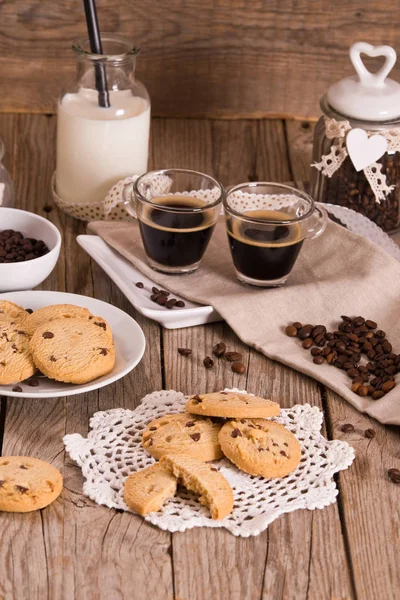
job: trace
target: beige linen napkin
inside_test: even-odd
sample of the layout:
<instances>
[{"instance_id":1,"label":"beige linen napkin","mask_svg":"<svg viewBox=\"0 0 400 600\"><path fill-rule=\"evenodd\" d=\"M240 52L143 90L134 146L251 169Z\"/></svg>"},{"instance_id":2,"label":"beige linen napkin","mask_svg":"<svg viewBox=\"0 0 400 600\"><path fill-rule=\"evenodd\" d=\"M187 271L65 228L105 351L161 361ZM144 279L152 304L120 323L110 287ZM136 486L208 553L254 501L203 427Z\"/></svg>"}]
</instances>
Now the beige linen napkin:
<instances>
[{"instance_id":1,"label":"beige linen napkin","mask_svg":"<svg viewBox=\"0 0 400 600\"><path fill-rule=\"evenodd\" d=\"M303 349L297 339L286 337L284 328L293 321L326 325L329 329L336 328L341 315L362 316L378 322L379 327L387 332L395 352L400 352L400 264L382 249L364 238L330 222L325 233L316 240L306 241L287 284L282 288L266 289L245 286L237 282L222 220L217 226L200 268L194 274L175 276L157 273L147 265L137 223L95 222L89 224L89 233L97 234L129 260L146 275L162 287L198 303L212 305L233 329L242 341L262 352L268 357L290 366L316 379L340 394L359 410L368 414L383 423L400 425L400 384L378 401L359 397L350 390L350 380L344 372L328 364L314 365L310 352Z\"/></svg>"}]
</instances>

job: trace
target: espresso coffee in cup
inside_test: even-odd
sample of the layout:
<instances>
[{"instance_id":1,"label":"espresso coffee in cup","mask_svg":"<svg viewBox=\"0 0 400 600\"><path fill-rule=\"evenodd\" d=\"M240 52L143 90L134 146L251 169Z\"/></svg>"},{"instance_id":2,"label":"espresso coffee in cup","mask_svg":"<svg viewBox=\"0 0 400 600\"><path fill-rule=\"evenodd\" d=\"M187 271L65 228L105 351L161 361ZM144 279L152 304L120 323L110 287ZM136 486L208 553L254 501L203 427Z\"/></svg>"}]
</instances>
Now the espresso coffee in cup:
<instances>
[{"instance_id":1,"label":"espresso coffee in cup","mask_svg":"<svg viewBox=\"0 0 400 600\"><path fill-rule=\"evenodd\" d=\"M178 274L191 273L199 267L201 260L211 238L220 210L225 191L222 185L213 177L193 170L172 168L149 172L142 175L133 183L133 188L126 186L125 208L132 216L137 217L147 261L151 268L167 274Z\"/></svg>"},{"instance_id":2,"label":"espresso coffee in cup","mask_svg":"<svg viewBox=\"0 0 400 600\"><path fill-rule=\"evenodd\" d=\"M261 287L279 287L285 283L295 264L305 239L313 239L322 234L325 229L327 221L326 211L321 207L316 205L308 194L284 184L269 182L248 182L230 188L224 199L226 227L230 249L237 277L243 283Z\"/></svg>"},{"instance_id":3,"label":"espresso coffee in cup","mask_svg":"<svg viewBox=\"0 0 400 600\"><path fill-rule=\"evenodd\" d=\"M279 221L287 221L290 216L283 212L266 210L243 211L242 216L252 219L260 219L260 223L243 220L236 220L232 223L232 227L228 229L228 239L235 268L242 274L251 279L263 281L279 280L287 276L291 271L302 246L305 236L302 226L296 223L292 225L279 224Z\"/></svg>"},{"instance_id":4,"label":"espresso coffee in cup","mask_svg":"<svg viewBox=\"0 0 400 600\"><path fill-rule=\"evenodd\" d=\"M168 267L183 267L196 264L201 260L210 239L215 226L215 208L206 209L207 203L198 198L187 195L168 195L163 197L156 197L152 199L152 204L145 206L138 214L140 229L145 250L149 258L156 263Z\"/></svg>"}]
</instances>

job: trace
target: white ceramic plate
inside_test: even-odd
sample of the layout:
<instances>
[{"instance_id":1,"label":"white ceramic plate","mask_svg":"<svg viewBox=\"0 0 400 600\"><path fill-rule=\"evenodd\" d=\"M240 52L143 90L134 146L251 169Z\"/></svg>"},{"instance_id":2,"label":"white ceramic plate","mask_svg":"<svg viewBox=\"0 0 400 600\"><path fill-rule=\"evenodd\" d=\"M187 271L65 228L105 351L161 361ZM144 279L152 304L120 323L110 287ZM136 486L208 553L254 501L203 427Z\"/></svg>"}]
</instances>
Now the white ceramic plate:
<instances>
[{"instance_id":1,"label":"white ceramic plate","mask_svg":"<svg viewBox=\"0 0 400 600\"><path fill-rule=\"evenodd\" d=\"M25 383L17 384L24 390L20 392L12 392L13 385L0 385L0 395L14 397L37 398L60 397L84 393L103 387L121 378L131 371L140 361L144 353L145 347L145 337L142 330L135 320L123 311L105 302L92 298L75 294L50 291L22 291L0 294L0 300L8 300L26 308L35 310L48 305L65 303L78 305L87 308L95 315L101 316L110 324L113 334L116 352L116 362L112 372L89 383L81 385L76 385L57 382L43 376L38 377L39 387L32 387Z\"/></svg>"},{"instance_id":2,"label":"white ceramic plate","mask_svg":"<svg viewBox=\"0 0 400 600\"><path fill-rule=\"evenodd\" d=\"M131 303L141 314L158 322L166 328L171 329L193 326L215 321L221 320L220 315L210 306L199 305L182 298L174 294L174 298L185 300L185 307L169 309L159 306L150 300L151 288L158 285L145 276L120 254L113 249L97 235L80 235L76 238L79 244L99 265L105 271ZM144 282L144 289L140 289L135 286L138 281Z\"/></svg>"}]
</instances>

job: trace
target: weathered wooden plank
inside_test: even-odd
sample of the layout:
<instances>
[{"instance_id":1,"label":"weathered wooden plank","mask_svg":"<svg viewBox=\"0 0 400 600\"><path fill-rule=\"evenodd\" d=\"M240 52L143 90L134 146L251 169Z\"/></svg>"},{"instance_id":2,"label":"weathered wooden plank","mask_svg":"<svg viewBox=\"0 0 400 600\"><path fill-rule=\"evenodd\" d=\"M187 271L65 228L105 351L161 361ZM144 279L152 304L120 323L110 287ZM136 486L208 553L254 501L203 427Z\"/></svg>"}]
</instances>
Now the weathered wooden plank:
<instances>
[{"instance_id":1,"label":"weathered wooden plank","mask_svg":"<svg viewBox=\"0 0 400 600\"><path fill-rule=\"evenodd\" d=\"M55 117L37 116L18 116L15 158L15 170L19 173L17 181L18 206L47 216L62 230L64 246L56 269L42 287L92 295L121 307L138 319L145 331L148 344L144 359L131 375L103 390L66 399L32 400L9 399L3 449L3 454L31 454L52 462L63 472L65 485L63 494L56 502L45 510L27 515L0 515L0 535L5 552L0 553L0 597L45 600L52 598L82 598L86 599L131 597L133 590L147 589L154 598L169 599L173 596L171 561L169 553L170 535L146 524L138 517L122 514L97 506L82 495L82 477L79 468L68 458L64 461L62 438L65 433L79 432L86 436L89 419L96 410L122 406L132 408L144 394L161 387L160 336L158 325L138 316L101 270L95 266L92 273L89 257L76 244L75 235L85 232L85 225L54 210L45 213L43 206L51 206L49 186L54 164ZM152 557L150 561L141 560L143 556Z\"/></svg>"},{"instance_id":2,"label":"weathered wooden plank","mask_svg":"<svg viewBox=\"0 0 400 600\"><path fill-rule=\"evenodd\" d=\"M327 420L328 435L332 438L343 439L352 444L356 452L356 460L350 469L338 474L339 488L338 505L342 521L342 526L353 579L354 590L358 598L369 600L380 598L394 599L398 595L399 579L398 565L400 557L399 549L393 541L399 528L398 513L396 506L398 499L398 489L387 479L387 468L399 467L398 449L399 445L399 433L393 428L383 426L357 411L348 403L330 390L326 390L325 412ZM287 128L292 172L296 181L304 181L311 158L312 128L303 127L300 123L286 122ZM340 429L344 423L352 423L357 430L351 434L344 434ZM371 440L364 437L364 430L372 427L376 432L376 437ZM377 511L377 505L383 509Z\"/></svg>"},{"instance_id":3,"label":"weathered wooden plank","mask_svg":"<svg viewBox=\"0 0 400 600\"><path fill-rule=\"evenodd\" d=\"M92 600L130 597L135 591L144 590L152 597L168 600L172 597L172 566L169 551L171 540L170 535L147 524L140 517L128 514L121 514L96 505L82 495L83 480L80 469L66 456L65 465L66 490L65 495L64 555L66 559L63 589L63 598L77 597ZM144 330L147 343L144 358L131 374L112 385L92 393L66 399L66 433L78 432L87 435L89 419L96 411L119 407L132 409L146 393L161 388L160 332L159 326L138 314L121 293L99 267L93 263L75 241L76 233L84 233L85 226L67 217L66 243L72 251L66 256L68 291L90 295L119 307L135 318ZM151 561L142 558L151 556Z\"/></svg>"},{"instance_id":4,"label":"weathered wooden plank","mask_svg":"<svg viewBox=\"0 0 400 600\"><path fill-rule=\"evenodd\" d=\"M9 114L0 114L0 137L3 142L4 146L4 156L1 160L10 173L12 179L14 175L14 164L13 155L15 144L15 123L16 119L15 115Z\"/></svg>"},{"instance_id":5,"label":"weathered wooden plank","mask_svg":"<svg viewBox=\"0 0 400 600\"><path fill-rule=\"evenodd\" d=\"M332 596L352 598L348 570L337 510L336 505L320 513L300 512L285 516L257 538L237 539L223 531L191 531L174 535L173 543L174 555L175 587L178 596L194 598L213 598L251 599L260 597L261 591L264 598L310 597L314 599ZM166 386L186 392L220 389L225 386L234 386L281 399L283 405L290 405L300 401L322 405L318 386L309 379L260 355L244 346L224 324L216 324L207 326L164 333L164 347ZM247 121L230 122L212 121L213 173L226 185L252 179L287 181L290 177L282 122L274 121L256 123ZM223 339L228 347L242 352L249 367L247 378L233 376L225 360L215 360L215 367L206 372L202 363L203 356L210 354L213 344ZM173 128L166 139L180 139L181 149L174 159L179 166L187 166L186 137L172 133L174 126L168 121L165 126ZM326 548L324 530L329 530L335 558L333 562ZM193 348L192 358L178 356L177 350L180 346ZM197 168L208 164L202 152L191 149L197 156ZM162 147L162 139L155 138L158 150ZM203 585L204 580L210 582L206 590ZM204 144L197 139L198 148L202 148ZM205 125L204 135L208 137L208 130ZM251 556L251 561L240 562Z\"/></svg>"},{"instance_id":6,"label":"weathered wooden plank","mask_svg":"<svg viewBox=\"0 0 400 600\"><path fill-rule=\"evenodd\" d=\"M397 540L400 529L399 509L399 491L397 486L388 479L387 472L388 468L400 468L400 433L397 428L382 425L359 412L344 400L327 389L327 412L329 416L329 428L331 437L346 440L355 448L356 459L351 469L339 474L339 501L352 569L357 597L367 600L378 598L397 600L400 587L400 548ZM353 423L356 432L344 435L340 427L345 423ZM374 428L377 437L368 440L363 433L369 428Z\"/></svg>"},{"instance_id":7,"label":"weathered wooden plank","mask_svg":"<svg viewBox=\"0 0 400 600\"><path fill-rule=\"evenodd\" d=\"M173 550L175 589L177 598L196 600L215 600L224 598L247 600L260 594L266 550L265 536L246 539L236 538L224 530L193 529L173 536ZM154 126L153 133L156 164L170 163L182 167L191 167L212 173L228 185L232 175L244 181L254 168L256 132L256 124L247 122L223 123L214 120L211 129L208 121L165 121L162 130ZM225 386L244 388L246 384L246 377L233 374L227 361L215 359L215 366L207 371L202 362L206 355L212 356L212 346L223 339L229 348L243 353L245 364L249 355L248 348L238 340L231 330L223 322L199 327L164 332L165 387L181 390L185 393L197 391L220 389ZM193 348L193 355L188 358L180 356L177 351L178 346ZM172 149L170 141L174 140Z\"/></svg>"},{"instance_id":8,"label":"weathered wooden plank","mask_svg":"<svg viewBox=\"0 0 400 600\"><path fill-rule=\"evenodd\" d=\"M399 46L400 34L396 25L399 19L399 7L394 3L385 4L375 0L366 3L361 0L331 2L327 0L302 1L284 0L203 0L201 7L193 0L172 0L166 4L151 0L144 5L126 0L117 3L105 0L98 4L101 28L125 36L144 49L138 61L138 76L145 81L153 98L154 114L168 116L260 117L265 116L316 116L320 113L318 100L331 83L353 73L348 56L348 48L354 41L364 39L374 44L388 43ZM86 34L82 4L77 0L60 0L56 3L33 0L4 0L0 6L0 66L2 85L0 108L4 111L33 111L48 112L54 110L59 93L75 70L74 58L70 50L71 42ZM395 76L399 79L400 70L397 66Z\"/></svg>"},{"instance_id":9,"label":"weathered wooden plank","mask_svg":"<svg viewBox=\"0 0 400 600\"><path fill-rule=\"evenodd\" d=\"M288 145L289 158L293 171L293 179L297 185L310 182L312 174L312 169L311 165L312 161L313 136L315 124L308 121L301 121L287 120L285 123Z\"/></svg>"},{"instance_id":10,"label":"weathered wooden plank","mask_svg":"<svg viewBox=\"0 0 400 600\"><path fill-rule=\"evenodd\" d=\"M268 550L262 599L268 599L305 598L318 600L322 598L345 598L349 599L353 597L344 541L342 534L338 506L332 505L321 511L297 511L283 516L268 527ZM311 379L263 356L252 349L250 359L248 388L255 393L277 400L284 407L289 407L295 404L309 403L323 409L319 385Z\"/></svg>"}]
</instances>

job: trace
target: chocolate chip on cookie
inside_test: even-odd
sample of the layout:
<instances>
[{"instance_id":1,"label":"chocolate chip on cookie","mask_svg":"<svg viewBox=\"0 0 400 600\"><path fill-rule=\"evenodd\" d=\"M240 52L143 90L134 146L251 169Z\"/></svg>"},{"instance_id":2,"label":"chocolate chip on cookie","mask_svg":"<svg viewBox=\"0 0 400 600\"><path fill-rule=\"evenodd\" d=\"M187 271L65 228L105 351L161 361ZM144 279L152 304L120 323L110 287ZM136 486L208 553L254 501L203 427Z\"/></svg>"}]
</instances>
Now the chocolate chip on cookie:
<instances>
[{"instance_id":1,"label":"chocolate chip on cookie","mask_svg":"<svg viewBox=\"0 0 400 600\"><path fill-rule=\"evenodd\" d=\"M180 413L178 414L166 415L150 422L143 433L142 442L143 447L156 459L160 459L163 455L171 453L184 454L197 458L203 461L209 461L218 459L222 457L222 453L218 441L218 434L222 424L214 423L211 420L193 416L186 413Z\"/></svg>"}]
</instances>

